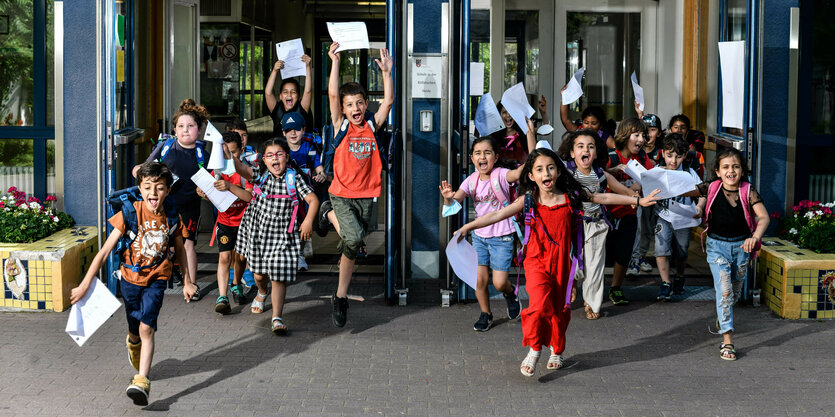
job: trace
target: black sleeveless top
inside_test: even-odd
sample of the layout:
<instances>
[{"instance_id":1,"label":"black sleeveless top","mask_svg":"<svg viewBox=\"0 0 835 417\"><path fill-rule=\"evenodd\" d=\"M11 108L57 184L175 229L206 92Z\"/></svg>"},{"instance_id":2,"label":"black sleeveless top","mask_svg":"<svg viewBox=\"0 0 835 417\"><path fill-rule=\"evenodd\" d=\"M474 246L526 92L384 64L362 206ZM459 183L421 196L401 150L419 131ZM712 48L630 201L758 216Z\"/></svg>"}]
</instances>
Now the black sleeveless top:
<instances>
[{"instance_id":1,"label":"black sleeveless top","mask_svg":"<svg viewBox=\"0 0 835 417\"><path fill-rule=\"evenodd\" d=\"M284 114L292 112L298 112L305 118L305 132L312 132L314 128L312 118L309 113L302 108L299 101L290 111L285 111L283 104L279 99L270 115L274 125L273 133L275 137L283 137L282 121Z\"/></svg>"}]
</instances>

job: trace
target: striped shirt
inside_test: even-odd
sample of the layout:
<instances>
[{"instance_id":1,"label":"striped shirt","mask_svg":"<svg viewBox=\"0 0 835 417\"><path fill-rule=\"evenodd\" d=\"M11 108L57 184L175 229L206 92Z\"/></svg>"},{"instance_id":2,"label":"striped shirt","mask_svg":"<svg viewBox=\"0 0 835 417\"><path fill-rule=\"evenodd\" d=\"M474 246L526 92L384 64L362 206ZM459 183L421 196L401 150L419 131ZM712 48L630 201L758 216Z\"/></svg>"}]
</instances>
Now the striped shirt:
<instances>
[{"instance_id":1,"label":"striped shirt","mask_svg":"<svg viewBox=\"0 0 835 417\"><path fill-rule=\"evenodd\" d=\"M574 178L578 180L578 181L588 193L596 193L600 192L600 183L603 179L598 177L594 170L588 175L584 174L578 169L574 171ZM584 215L590 217L596 217L601 215L600 205L589 201L590 202L583 202Z\"/></svg>"}]
</instances>

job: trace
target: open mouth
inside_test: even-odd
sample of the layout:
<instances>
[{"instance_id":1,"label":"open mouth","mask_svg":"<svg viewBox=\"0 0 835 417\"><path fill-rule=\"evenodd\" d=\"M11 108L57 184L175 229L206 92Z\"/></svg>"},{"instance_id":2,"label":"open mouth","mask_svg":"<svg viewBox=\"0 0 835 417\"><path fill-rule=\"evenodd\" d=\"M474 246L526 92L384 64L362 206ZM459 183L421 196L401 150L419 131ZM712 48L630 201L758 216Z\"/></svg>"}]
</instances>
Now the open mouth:
<instances>
[{"instance_id":1,"label":"open mouth","mask_svg":"<svg viewBox=\"0 0 835 417\"><path fill-rule=\"evenodd\" d=\"M353 114L352 115L351 117L354 122L354 123L359 124L362 120L362 114L358 112Z\"/></svg>"},{"instance_id":2,"label":"open mouth","mask_svg":"<svg viewBox=\"0 0 835 417\"><path fill-rule=\"evenodd\" d=\"M581 161L584 165L589 163L590 159L590 155L582 155L581 157Z\"/></svg>"},{"instance_id":3,"label":"open mouth","mask_svg":"<svg viewBox=\"0 0 835 417\"><path fill-rule=\"evenodd\" d=\"M485 162L479 162L478 164L479 170L486 170L488 166L489 165Z\"/></svg>"},{"instance_id":4,"label":"open mouth","mask_svg":"<svg viewBox=\"0 0 835 417\"><path fill-rule=\"evenodd\" d=\"M281 168L281 164L276 162L271 165L271 170L275 172L279 172Z\"/></svg>"},{"instance_id":5,"label":"open mouth","mask_svg":"<svg viewBox=\"0 0 835 417\"><path fill-rule=\"evenodd\" d=\"M156 208L157 207L159 203L159 199L155 197L149 197L147 200L147 201L152 208Z\"/></svg>"},{"instance_id":6,"label":"open mouth","mask_svg":"<svg viewBox=\"0 0 835 417\"><path fill-rule=\"evenodd\" d=\"M290 108L293 107L294 104L292 99L286 99L285 102L285 106L286 108Z\"/></svg>"},{"instance_id":7,"label":"open mouth","mask_svg":"<svg viewBox=\"0 0 835 417\"><path fill-rule=\"evenodd\" d=\"M554 182L550 179L546 179L542 181L543 186L546 188L550 189L553 183Z\"/></svg>"}]
</instances>

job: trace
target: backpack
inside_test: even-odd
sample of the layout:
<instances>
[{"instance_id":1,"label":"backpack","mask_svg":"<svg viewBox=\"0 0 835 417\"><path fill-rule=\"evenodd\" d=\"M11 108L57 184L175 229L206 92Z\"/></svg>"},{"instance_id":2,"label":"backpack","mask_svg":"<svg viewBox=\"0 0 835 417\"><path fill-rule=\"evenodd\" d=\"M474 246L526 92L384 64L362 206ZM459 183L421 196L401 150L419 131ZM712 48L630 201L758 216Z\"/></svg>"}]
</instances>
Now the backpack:
<instances>
[{"instance_id":1,"label":"backpack","mask_svg":"<svg viewBox=\"0 0 835 417\"><path fill-rule=\"evenodd\" d=\"M607 179L602 168L594 166L592 165L593 171L597 175L599 187L597 192L605 192L608 187ZM608 213L605 204L599 204L601 212L601 217L610 229L614 228L608 217ZM573 175L577 168L576 162L574 160L570 160L565 163L566 167ZM582 220L589 222L600 220L598 218L590 217L584 215Z\"/></svg>"},{"instance_id":2,"label":"backpack","mask_svg":"<svg viewBox=\"0 0 835 417\"><path fill-rule=\"evenodd\" d=\"M131 246L138 234L138 215L132 203L143 200L138 186L134 186L126 189L115 191L107 198L107 202L114 214L121 211L125 226L126 232L120 237L115 249L118 255L121 266L125 267L136 273L142 270L152 268L163 262L168 256L162 257L150 264L141 267L136 265L127 264L125 260L130 261L133 257ZM166 199L163 203L163 207L169 231L169 235L167 241L166 254L171 244L171 237L175 231L179 228L180 217L173 205ZM126 250L130 252L127 257L122 257Z\"/></svg>"},{"instance_id":3,"label":"backpack","mask_svg":"<svg viewBox=\"0 0 835 417\"><path fill-rule=\"evenodd\" d=\"M740 204L742 204L744 216L748 227L752 234L756 229L758 223L756 217L749 207L749 195L751 187L750 183L746 181L741 181L739 187ZM715 180L709 184L707 199L704 217L706 226L701 235L702 248L704 253L705 236L707 235L710 226L708 222L711 208L714 201L722 185L720 180ZM750 256L752 260L758 258L758 253L761 247L761 242L758 242L752 251Z\"/></svg>"},{"instance_id":4,"label":"backpack","mask_svg":"<svg viewBox=\"0 0 835 417\"><path fill-rule=\"evenodd\" d=\"M574 211L573 220L573 227L575 230L571 244L571 262L568 285L566 291L564 310L570 311L571 305L571 294L575 276L578 269L583 270L583 246L584 242L583 213ZM517 253L517 265L522 266L525 257L526 247L529 241L531 227L536 218L536 206L533 194L527 193L524 197L524 224L525 226L524 237L522 241L522 247ZM540 221L536 221L537 224L551 243L555 245L560 245L552 239ZM519 279L519 274L517 270L517 276L516 291L518 295Z\"/></svg>"},{"instance_id":5,"label":"backpack","mask_svg":"<svg viewBox=\"0 0 835 417\"><path fill-rule=\"evenodd\" d=\"M344 118L339 130L334 133L332 124L324 125L322 133L324 152L322 158L322 165L326 174L333 175L333 161L335 152L339 145L346 135L348 130L349 120ZM385 145L383 143L385 139L381 128L375 127L374 113L366 111L364 115L365 122L368 123L375 137L377 144L377 149L380 155L382 165L389 168L387 154L383 149L391 149L391 146Z\"/></svg>"},{"instance_id":6,"label":"backpack","mask_svg":"<svg viewBox=\"0 0 835 417\"><path fill-rule=\"evenodd\" d=\"M296 172L293 168L287 167L285 170L285 178L288 194L286 195L271 194L269 195L264 193L261 188L264 184L271 174L267 172L263 174L257 179L259 181L253 186L252 193L253 197L259 196L263 198L271 199L288 198L292 200L293 211L291 217L288 229L288 233L293 233L293 230L297 216L299 213L299 200L297 195L296 182L295 183Z\"/></svg>"},{"instance_id":7,"label":"backpack","mask_svg":"<svg viewBox=\"0 0 835 417\"><path fill-rule=\"evenodd\" d=\"M158 161L162 163L165 157L171 149L177 140L177 138L171 135L165 134L160 134L159 140L165 139ZM203 143L200 141L196 141L195 151L199 168L203 168L205 163L204 154Z\"/></svg>"},{"instance_id":8,"label":"backpack","mask_svg":"<svg viewBox=\"0 0 835 417\"><path fill-rule=\"evenodd\" d=\"M321 156L323 149L323 141L322 136L319 135L318 130L314 130L313 132L306 132L302 137L303 140L311 144L311 145L317 152Z\"/></svg>"},{"instance_id":9,"label":"backpack","mask_svg":"<svg viewBox=\"0 0 835 417\"><path fill-rule=\"evenodd\" d=\"M505 194L500 185L500 171L496 169L493 169L490 174L490 185L494 194L503 208L515 201L517 197L517 188L511 185L509 188L509 196ZM478 172L474 172L470 177L468 193L475 201L475 196L478 176ZM513 222L517 235L520 240L523 239L524 235L519 224L523 224L523 217L519 215L513 217Z\"/></svg>"}]
</instances>

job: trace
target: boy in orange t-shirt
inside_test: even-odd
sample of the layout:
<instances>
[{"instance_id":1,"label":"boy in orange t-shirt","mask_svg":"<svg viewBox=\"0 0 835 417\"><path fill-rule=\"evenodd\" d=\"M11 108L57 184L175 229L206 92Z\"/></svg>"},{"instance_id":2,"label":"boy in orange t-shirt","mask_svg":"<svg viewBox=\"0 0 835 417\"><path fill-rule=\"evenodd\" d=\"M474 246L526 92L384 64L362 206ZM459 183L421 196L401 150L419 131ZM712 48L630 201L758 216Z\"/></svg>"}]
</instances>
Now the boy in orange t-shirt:
<instances>
[{"instance_id":1,"label":"boy in orange t-shirt","mask_svg":"<svg viewBox=\"0 0 835 417\"><path fill-rule=\"evenodd\" d=\"M147 405L150 388L149 373L153 356L156 325L167 281L171 277L173 265L168 257L169 245L174 247L178 264L186 265L183 238L186 230L181 221L177 222L177 226L173 231L169 226L163 204L170 191L173 177L167 166L158 162L145 162L138 168L137 177L142 200L132 203L137 217L137 232L129 247L120 257L120 287L125 307L129 330L126 342L131 363L138 372L125 392L137 405ZM74 304L83 298L104 261L127 231L123 212L119 211L108 220L114 228L93 260L82 282L71 290L70 301ZM183 294L188 303L197 289L190 279L187 268L182 268L183 278Z\"/></svg>"},{"instance_id":2,"label":"boy in orange t-shirt","mask_svg":"<svg viewBox=\"0 0 835 417\"><path fill-rule=\"evenodd\" d=\"M333 180L329 188L330 199L336 219L334 223L341 238L338 249L342 253L339 266L339 281L337 290L332 299L333 305L332 320L335 326L343 328L347 319L347 294L356 258L372 221L371 214L375 198L380 196L381 188L382 161L375 134L385 123L393 104L392 59L386 49L380 49L380 59L375 60L382 73L384 89L384 98L376 114L367 113L368 102L366 90L359 83L351 82L339 86L340 53L336 51L339 43L333 42L328 52L332 65L328 86L328 94L334 139L339 135L345 136L334 149L327 149L331 154ZM326 162L325 171L330 174L331 170Z\"/></svg>"}]
</instances>

